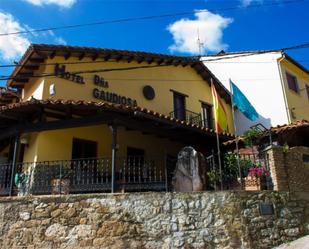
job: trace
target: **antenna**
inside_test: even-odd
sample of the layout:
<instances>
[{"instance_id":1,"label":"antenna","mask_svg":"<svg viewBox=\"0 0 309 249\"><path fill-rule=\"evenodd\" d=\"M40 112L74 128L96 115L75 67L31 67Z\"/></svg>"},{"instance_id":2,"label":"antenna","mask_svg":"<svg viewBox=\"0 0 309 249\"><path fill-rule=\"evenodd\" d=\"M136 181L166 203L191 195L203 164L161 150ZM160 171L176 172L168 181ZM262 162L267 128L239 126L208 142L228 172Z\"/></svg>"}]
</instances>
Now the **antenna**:
<instances>
[{"instance_id":1,"label":"antenna","mask_svg":"<svg viewBox=\"0 0 309 249\"><path fill-rule=\"evenodd\" d=\"M197 41L199 52L199 56L203 55L202 54L202 50L204 46L204 42L203 44L200 40L199 31L199 29L197 29L197 34L198 38Z\"/></svg>"}]
</instances>

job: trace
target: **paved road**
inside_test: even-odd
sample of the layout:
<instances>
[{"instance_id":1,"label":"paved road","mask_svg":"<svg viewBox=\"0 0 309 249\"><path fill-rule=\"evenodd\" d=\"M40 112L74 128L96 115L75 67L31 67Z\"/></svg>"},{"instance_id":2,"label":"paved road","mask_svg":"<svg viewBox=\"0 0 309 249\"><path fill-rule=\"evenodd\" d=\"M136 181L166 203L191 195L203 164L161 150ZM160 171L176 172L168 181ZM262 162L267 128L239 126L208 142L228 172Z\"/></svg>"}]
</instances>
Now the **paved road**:
<instances>
[{"instance_id":1,"label":"paved road","mask_svg":"<svg viewBox=\"0 0 309 249\"><path fill-rule=\"evenodd\" d=\"M284 244L283 244L278 247L274 248L275 249L309 249L309 235L308 235L292 242L291 242Z\"/></svg>"}]
</instances>

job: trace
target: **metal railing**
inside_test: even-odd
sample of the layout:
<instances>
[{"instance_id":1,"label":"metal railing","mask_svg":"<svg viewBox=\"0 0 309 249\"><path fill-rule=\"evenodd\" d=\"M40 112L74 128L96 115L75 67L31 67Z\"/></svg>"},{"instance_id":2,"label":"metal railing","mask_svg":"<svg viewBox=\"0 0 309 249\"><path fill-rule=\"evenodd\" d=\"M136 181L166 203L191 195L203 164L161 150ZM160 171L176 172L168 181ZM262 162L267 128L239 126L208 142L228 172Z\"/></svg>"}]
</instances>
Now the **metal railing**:
<instances>
[{"instance_id":1,"label":"metal railing","mask_svg":"<svg viewBox=\"0 0 309 249\"><path fill-rule=\"evenodd\" d=\"M253 153L239 154L239 163L242 179L240 179L238 165L236 155L234 152L234 158L230 158L229 160L225 160L225 155L223 154L221 158L222 168L222 176L220 173L218 159L218 155L214 153L206 158L206 163L208 170L214 174L215 178L215 182L211 182L211 188L215 190L220 190L221 187L220 184L222 181L222 189L244 189L244 181L248 176L250 167L266 168L266 172L261 176L262 179L261 184L262 190L272 190L273 186L272 179L270 173L270 165L269 158L267 153Z\"/></svg>"},{"instance_id":2,"label":"metal railing","mask_svg":"<svg viewBox=\"0 0 309 249\"><path fill-rule=\"evenodd\" d=\"M112 161L110 157L94 158L70 160L44 161L42 162L18 163L14 174L14 179L13 194L25 195L32 194L36 195L41 194L58 194L79 193L102 192L111 192L112 166L111 165ZM164 158L158 158L148 159L143 157L133 156L135 157L117 158L116 163L115 183L117 191L164 191L166 187L164 165ZM0 195L9 195L11 188L10 184L11 178L12 164L0 164Z\"/></svg>"},{"instance_id":3,"label":"metal railing","mask_svg":"<svg viewBox=\"0 0 309 249\"><path fill-rule=\"evenodd\" d=\"M194 124L202 127L203 123L202 117L200 113L196 113L185 109L186 110L178 109L180 110L175 110L169 113L169 115L170 117L186 121L188 123Z\"/></svg>"}]
</instances>

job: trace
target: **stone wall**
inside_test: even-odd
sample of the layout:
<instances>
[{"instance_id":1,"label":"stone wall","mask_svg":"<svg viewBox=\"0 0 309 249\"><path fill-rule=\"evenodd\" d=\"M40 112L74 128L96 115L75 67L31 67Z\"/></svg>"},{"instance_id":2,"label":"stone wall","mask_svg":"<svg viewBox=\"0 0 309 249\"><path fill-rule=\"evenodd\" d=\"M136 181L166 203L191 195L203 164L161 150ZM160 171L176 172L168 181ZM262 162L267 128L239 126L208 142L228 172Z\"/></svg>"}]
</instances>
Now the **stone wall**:
<instances>
[{"instance_id":1,"label":"stone wall","mask_svg":"<svg viewBox=\"0 0 309 249\"><path fill-rule=\"evenodd\" d=\"M309 147L291 147L288 151L284 152L282 146L273 146L265 151L268 154L270 166L270 171L274 187L274 190L283 191L309 191L309 162L304 161L304 157L309 157Z\"/></svg>"},{"instance_id":2,"label":"stone wall","mask_svg":"<svg viewBox=\"0 0 309 249\"><path fill-rule=\"evenodd\" d=\"M309 148L307 147L294 147L289 149L285 156L286 160L287 177L288 179L290 191L309 191L309 162L304 162L303 157L305 155L309 156Z\"/></svg>"},{"instance_id":3,"label":"stone wall","mask_svg":"<svg viewBox=\"0 0 309 249\"><path fill-rule=\"evenodd\" d=\"M308 233L309 223L309 193L290 194L286 192L206 192L202 193L154 193L82 195L31 197L24 197L4 198L0 199L0 248L6 249L10 248L14 249L21 248L30 249L75 248L101 248L116 249L134 248L138 249L173 248L223 248L227 249L236 248L270 248L283 242L289 241ZM259 209L259 203L272 203L274 207L274 213L270 215L261 215Z\"/></svg>"}]
</instances>

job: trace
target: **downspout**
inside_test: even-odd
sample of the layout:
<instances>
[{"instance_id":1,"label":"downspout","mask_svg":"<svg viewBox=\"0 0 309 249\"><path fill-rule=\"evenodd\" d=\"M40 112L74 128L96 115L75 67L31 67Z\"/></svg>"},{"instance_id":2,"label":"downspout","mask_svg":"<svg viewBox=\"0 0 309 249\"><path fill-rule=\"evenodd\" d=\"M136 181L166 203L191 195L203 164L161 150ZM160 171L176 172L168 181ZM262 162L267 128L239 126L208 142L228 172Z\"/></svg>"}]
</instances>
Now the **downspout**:
<instances>
[{"instance_id":1,"label":"downspout","mask_svg":"<svg viewBox=\"0 0 309 249\"><path fill-rule=\"evenodd\" d=\"M281 52L282 56L278 61L277 59L277 62L279 73L281 84L283 95L285 104L286 114L287 112L288 123L291 123L291 117L290 110L289 110L287 98L286 91L284 83L283 76L280 64L282 60L286 59L285 58L285 56L284 52Z\"/></svg>"}]
</instances>

